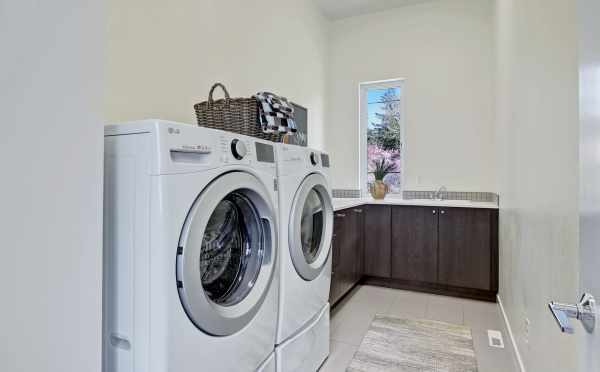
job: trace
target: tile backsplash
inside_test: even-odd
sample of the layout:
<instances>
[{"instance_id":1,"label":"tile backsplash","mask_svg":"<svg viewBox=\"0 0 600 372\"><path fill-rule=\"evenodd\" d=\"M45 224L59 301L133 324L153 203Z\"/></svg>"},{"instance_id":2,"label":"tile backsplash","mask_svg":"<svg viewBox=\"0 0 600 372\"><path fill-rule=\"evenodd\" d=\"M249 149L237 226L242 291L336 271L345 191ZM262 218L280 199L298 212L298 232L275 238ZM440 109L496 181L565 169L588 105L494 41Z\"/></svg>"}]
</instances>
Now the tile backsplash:
<instances>
[{"instance_id":1,"label":"tile backsplash","mask_svg":"<svg viewBox=\"0 0 600 372\"><path fill-rule=\"evenodd\" d=\"M498 203L499 199L498 194L490 192L474 192L452 191L443 191L442 193L443 199L452 200L464 200L476 202L485 202ZM403 199L431 199L433 195L435 195L437 191L415 191L407 190L403 192Z\"/></svg>"},{"instance_id":2,"label":"tile backsplash","mask_svg":"<svg viewBox=\"0 0 600 372\"><path fill-rule=\"evenodd\" d=\"M498 204L499 200L498 194L490 192L473 192L451 191L442 191L443 199L452 200L464 200L476 202L489 202ZM414 199L431 199L433 194L434 196L437 191L419 191L407 190L403 192L402 198L407 200ZM353 189L333 189L332 192L334 198L359 198L361 195L361 191Z\"/></svg>"},{"instance_id":3,"label":"tile backsplash","mask_svg":"<svg viewBox=\"0 0 600 372\"><path fill-rule=\"evenodd\" d=\"M332 189L332 194L334 198L357 198L361 197L361 192L360 190L348 189Z\"/></svg>"}]
</instances>

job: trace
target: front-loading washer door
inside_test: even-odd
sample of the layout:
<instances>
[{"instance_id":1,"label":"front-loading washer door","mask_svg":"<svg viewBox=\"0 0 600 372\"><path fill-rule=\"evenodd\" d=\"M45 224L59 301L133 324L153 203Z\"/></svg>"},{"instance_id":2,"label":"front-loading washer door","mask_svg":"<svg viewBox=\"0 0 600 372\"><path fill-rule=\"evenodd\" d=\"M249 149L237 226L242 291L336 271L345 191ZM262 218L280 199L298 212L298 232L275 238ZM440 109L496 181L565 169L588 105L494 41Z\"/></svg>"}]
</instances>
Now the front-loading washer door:
<instances>
[{"instance_id":1,"label":"front-loading washer door","mask_svg":"<svg viewBox=\"0 0 600 372\"><path fill-rule=\"evenodd\" d=\"M246 326L256 314L269 290L273 277L277 256L277 228L274 217L276 213L265 185L251 174L238 171L224 174L212 181L199 195L190 209L182 231L176 257L176 282L181 302L188 317L201 330L212 335L221 336L231 335Z\"/></svg>"},{"instance_id":2,"label":"front-loading washer door","mask_svg":"<svg viewBox=\"0 0 600 372\"><path fill-rule=\"evenodd\" d=\"M314 279L321 273L329 255L333 229L333 208L330 194L328 192L326 180L321 174L314 173L305 178L296 193L290 214L290 219L288 243L293 264L298 274L305 280L309 281Z\"/></svg>"}]
</instances>

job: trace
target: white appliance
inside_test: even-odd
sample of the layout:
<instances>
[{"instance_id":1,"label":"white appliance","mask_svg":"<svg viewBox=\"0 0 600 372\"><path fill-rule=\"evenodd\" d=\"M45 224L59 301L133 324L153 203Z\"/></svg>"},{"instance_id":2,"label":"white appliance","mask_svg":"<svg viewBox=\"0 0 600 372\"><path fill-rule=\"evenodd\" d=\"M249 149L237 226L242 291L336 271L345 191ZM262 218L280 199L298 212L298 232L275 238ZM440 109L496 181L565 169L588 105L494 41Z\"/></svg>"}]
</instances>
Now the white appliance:
<instances>
[{"instance_id":1,"label":"white appliance","mask_svg":"<svg viewBox=\"0 0 600 372\"><path fill-rule=\"evenodd\" d=\"M275 371L274 350L278 304L278 242L275 152L272 143L230 133L184 124L153 120L110 126L105 129L104 252L104 313L103 372L210 372Z\"/></svg>"},{"instance_id":2,"label":"white appliance","mask_svg":"<svg viewBox=\"0 0 600 372\"><path fill-rule=\"evenodd\" d=\"M329 158L328 154L307 148L291 145L277 144L277 169L279 188L281 265L279 309L276 352L277 372L312 372L317 370L329 354L329 305L328 301L331 277L331 259L330 254L333 229L333 212L331 192L329 184Z\"/></svg>"}]
</instances>

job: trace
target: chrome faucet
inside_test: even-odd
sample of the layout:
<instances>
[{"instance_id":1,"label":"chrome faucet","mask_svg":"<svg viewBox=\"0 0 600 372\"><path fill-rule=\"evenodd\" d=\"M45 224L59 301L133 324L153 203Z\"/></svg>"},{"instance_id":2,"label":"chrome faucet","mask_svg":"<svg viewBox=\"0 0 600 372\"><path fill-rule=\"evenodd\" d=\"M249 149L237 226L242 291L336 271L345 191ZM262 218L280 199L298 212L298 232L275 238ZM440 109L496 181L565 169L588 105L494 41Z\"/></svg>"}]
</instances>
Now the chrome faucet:
<instances>
[{"instance_id":1,"label":"chrome faucet","mask_svg":"<svg viewBox=\"0 0 600 372\"><path fill-rule=\"evenodd\" d=\"M433 195L436 200L440 200L440 201L444 200L444 193L447 192L447 188L445 186L441 186Z\"/></svg>"}]
</instances>

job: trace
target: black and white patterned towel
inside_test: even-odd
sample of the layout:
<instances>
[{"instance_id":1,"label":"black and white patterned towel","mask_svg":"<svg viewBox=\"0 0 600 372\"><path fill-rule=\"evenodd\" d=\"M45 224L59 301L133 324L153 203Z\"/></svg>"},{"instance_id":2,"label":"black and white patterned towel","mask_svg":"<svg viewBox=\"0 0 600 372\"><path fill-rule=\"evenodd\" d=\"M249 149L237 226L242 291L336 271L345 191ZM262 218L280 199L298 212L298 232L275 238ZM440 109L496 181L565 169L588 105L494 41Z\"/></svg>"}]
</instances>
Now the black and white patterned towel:
<instances>
[{"instance_id":1,"label":"black and white patterned towel","mask_svg":"<svg viewBox=\"0 0 600 372\"><path fill-rule=\"evenodd\" d=\"M285 97L281 97L269 92L257 92L256 97L259 104L259 111L258 120L264 133L272 133L276 132L283 133L295 133L297 130L294 118L294 110L292 106Z\"/></svg>"}]
</instances>

